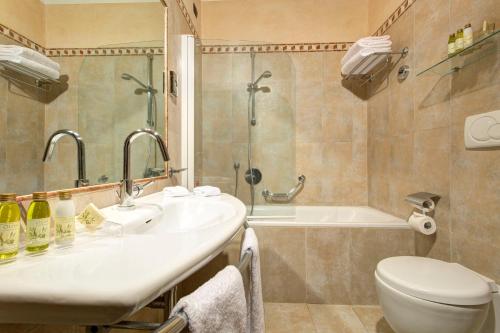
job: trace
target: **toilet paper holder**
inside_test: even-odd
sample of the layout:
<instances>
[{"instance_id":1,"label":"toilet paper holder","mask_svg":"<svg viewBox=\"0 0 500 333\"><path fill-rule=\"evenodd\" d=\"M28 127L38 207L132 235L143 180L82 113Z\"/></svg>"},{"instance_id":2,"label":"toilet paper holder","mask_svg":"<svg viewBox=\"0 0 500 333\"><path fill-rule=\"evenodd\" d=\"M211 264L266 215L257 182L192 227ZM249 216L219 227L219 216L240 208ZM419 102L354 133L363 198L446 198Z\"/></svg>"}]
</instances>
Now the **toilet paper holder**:
<instances>
[{"instance_id":1,"label":"toilet paper holder","mask_svg":"<svg viewBox=\"0 0 500 333\"><path fill-rule=\"evenodd\" d=\"M407 195L405 199L410 205L417 209L421 210L424 215L427 213L434 211L436 205L440 198L440 196L436 194L425 192L419 192Z\"/></svg>"}]
</instances>

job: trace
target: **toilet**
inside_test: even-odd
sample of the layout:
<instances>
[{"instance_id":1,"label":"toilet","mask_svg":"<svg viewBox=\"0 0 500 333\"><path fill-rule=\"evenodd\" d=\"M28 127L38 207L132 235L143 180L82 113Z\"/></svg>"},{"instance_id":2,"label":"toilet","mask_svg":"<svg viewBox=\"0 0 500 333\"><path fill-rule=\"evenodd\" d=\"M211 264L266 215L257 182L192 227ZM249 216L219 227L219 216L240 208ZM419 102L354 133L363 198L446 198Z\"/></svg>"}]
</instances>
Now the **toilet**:
<instances>
[{"instance_id":1,"label":"toilet","mask_svg":"<svg viewBox=\"0 0 500 333\"><path fill-rule=\"evenodd\" d=\"M483 333L482 327L488 317L494 316L494 311L490 307L494 295L498 295L498 286L492 281L459 264L446 262L429 258L410 256L401 256L384 259L378 263L375 273L376 287L378 296L385 318L396 333ZM491 333L498 333L499 329L491 329Z\"/></svg>"}]
</instances>

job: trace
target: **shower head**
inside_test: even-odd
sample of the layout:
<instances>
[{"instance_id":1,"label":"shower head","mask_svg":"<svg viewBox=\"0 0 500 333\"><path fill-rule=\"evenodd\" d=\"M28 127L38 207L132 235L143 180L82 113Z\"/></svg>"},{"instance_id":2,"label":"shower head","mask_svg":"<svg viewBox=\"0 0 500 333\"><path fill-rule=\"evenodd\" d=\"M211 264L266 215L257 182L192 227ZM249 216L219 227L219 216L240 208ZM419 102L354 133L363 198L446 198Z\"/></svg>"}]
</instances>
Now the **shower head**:
<instances>
[{"instance_id":1,"label":"shower head","mask_svg":"<svg viewBox=\"0 0 500 333\"><path fill-rule=\"evenodd\" d=\"M260 80L265 79L263 78L268 78L272 77L272 73L270 71L266 71L262 73L259 77L253 84L256 86Z\"/></svg>"},{"instance_id":2,"label":"shower head","mask_svg":"<svg viewBox=\"0 0 500 333\"><path fill-rule=\"evenodd\" d=\"M147 85L146 85L143 83L138 79L132 75L127 73L122 73L121 78L125 80L132 80L136 82L138 84L145 89L148 89Z\"/></svg>"}]
</instances>

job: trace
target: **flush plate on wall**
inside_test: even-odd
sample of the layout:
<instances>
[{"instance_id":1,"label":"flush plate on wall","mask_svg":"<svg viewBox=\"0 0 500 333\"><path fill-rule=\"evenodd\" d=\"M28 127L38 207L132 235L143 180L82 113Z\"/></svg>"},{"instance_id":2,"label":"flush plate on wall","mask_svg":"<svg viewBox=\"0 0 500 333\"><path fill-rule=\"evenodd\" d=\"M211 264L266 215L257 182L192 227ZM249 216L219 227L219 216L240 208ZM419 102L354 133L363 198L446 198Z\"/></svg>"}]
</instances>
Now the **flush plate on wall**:
<instances>
[{"instance_id":1,"label":"flush plate on wall","mask_svg":"<svg viewBox=\"0 0 500 333\"><path fill-rule=\"evenodd\" d=\"M466 148L500 147L500 110L474 115L466 118L464 132L465 144Z\"/></svg>"}]
</instances>

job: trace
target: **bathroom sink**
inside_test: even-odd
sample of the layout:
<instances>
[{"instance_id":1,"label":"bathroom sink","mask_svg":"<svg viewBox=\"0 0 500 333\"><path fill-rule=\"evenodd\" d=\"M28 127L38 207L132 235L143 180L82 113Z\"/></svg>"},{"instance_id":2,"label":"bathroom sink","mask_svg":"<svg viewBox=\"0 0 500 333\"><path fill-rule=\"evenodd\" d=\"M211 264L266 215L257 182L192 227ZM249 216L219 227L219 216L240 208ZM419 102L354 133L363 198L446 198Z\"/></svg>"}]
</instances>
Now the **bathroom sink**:
<instances>
[{"instance_id":1,"label":"bathroom sink","mask_svg":"<svg viewBox=\"0 0 500 333\"><path fill-rule=\"evenodd\" d=\"M135 200L138 206L130 211L122 211L113 206L102 210L122 232L96 235L80 235L72 248L66 249L51 248L45 255L32 257L21 254L16 262L0 266L0 323L76 324L80 325L109 324L123 320L190 275L218 254L229 242L244 222L246 209L238 199L226 194L216 197L165 198L161 192Z\"/></svg>"}]
</instances>

